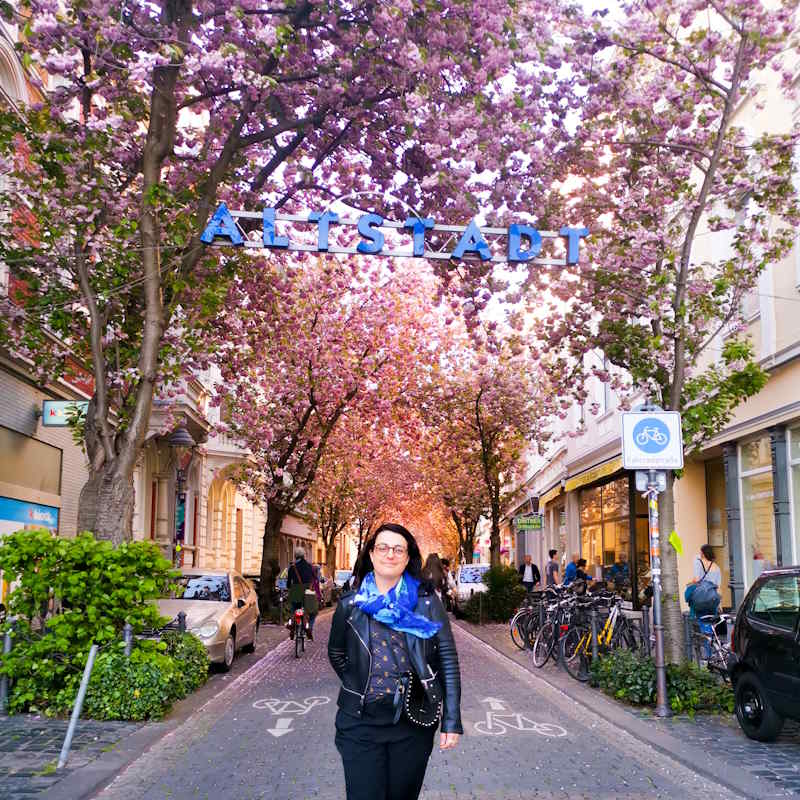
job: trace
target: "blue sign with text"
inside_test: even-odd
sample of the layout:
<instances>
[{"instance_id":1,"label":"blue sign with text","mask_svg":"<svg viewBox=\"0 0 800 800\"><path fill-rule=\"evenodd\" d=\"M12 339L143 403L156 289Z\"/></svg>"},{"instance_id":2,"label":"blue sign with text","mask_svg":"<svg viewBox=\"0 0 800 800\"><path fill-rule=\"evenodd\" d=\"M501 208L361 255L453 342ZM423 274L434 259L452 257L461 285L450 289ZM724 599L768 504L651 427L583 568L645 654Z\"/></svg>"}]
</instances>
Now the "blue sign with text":
<instances>
[{"instance_id":1,"label":"blue sign with text","mask_svg":"<svg viewBox=\"0 0 800 800\"><path fill-rule=\"evenodd\" d=\"M472 255L483 261L518 262L534 261L555 265L578 264L580 241L590 234L586 227L562 227L556 232L541 231L529 225L514 223L505 228L480 228L474 219L464 227L437 225L433 218L410 217L401 223L388 221L376 213L366 213L355 219L340 219L337 213L313 211L306 216L278 215L276 208L264 208L260 213L229 210L224 202L216 209L200 238L204 244L224 244L308 252L321 252L460 260ZM314 246L292 241L288 235L279 235L275 225L279 222L316 225L317 240ZM330 244L330 230L335 225L354 225L362 239L356 247L344 247ZM455 247L447 251L426 251L426 233L431 230L459 234ZM386 236L382 229L390 229L412 238L411 251L386 249ZM539 258L545 238L564 240L565 258ZM241 225L242 219L261 222L260 242L247 237ZM507 238L504 255L494 255L487 240L488 235Z\"/></svg>"}]
</instances>

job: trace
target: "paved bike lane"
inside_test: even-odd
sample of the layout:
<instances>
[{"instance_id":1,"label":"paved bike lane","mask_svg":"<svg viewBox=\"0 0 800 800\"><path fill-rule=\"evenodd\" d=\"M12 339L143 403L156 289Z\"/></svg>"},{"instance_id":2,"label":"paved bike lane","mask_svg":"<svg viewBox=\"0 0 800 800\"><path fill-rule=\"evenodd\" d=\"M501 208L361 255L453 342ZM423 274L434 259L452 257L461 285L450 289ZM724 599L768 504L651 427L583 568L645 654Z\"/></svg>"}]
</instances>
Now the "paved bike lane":
<instances>
[{"instance_id":1,"label":"paved bike lane","mask_svg":"<svg viewBox=\"0 0 800 800\"><path fill-rule=\"evenodd\" d=\"M434 750L423 791L425 800L444 798L515 798L574 796L592 798L672 798L701 795L706 800L738 797L641 743L534 678L467 633L456 629L464 690L462 709L467 732L458 749L444 753ZM288 641L283 643L142 756L97 796L102 800L230 797L287 799L344 797L342 768L333 741L338 681L327 663L326 643L330 622L330 618L318 620L317 638L298 662Z\"/></svg>"}]
</instances>

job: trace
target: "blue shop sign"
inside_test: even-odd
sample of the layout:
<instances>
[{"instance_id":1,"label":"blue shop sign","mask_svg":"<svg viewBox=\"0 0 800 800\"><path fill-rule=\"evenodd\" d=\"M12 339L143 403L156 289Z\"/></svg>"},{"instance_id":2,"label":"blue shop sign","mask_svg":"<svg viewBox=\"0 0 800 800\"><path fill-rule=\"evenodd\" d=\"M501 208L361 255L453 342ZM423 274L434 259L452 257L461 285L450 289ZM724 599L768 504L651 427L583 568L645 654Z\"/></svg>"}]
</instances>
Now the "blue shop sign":
<instances>
[{"instance_id":1,"label":"blue shop sign","mask_svg":"<svg viewBox=\"0 0 800 800\"><path fill-rule=\"evenodd\" d=\"M58 529L59 508L4 497L0 497L0 533L7 532L8 525L2 523L14 523L16 530L24 526L49 528L54 531Z\"/></svg>"},{"instance_id":2,"label":"blue shop sign","mask_svg":"<svg viewBox=\"0 0 800 800\"><path fill-rule=\"evenodd\" d=\"M275 208L265 208L260 212L229 210L224 202L218 207L201 236L201 241L206 244L224 244L254 248L281 249L291 251L414 257L443 260L459 260L469 256L477 257L482 261L507 262L533 262L557 267L578 263L580 241L589 235L589 229L563 226L557 231L543 231L526 224L511 224L507 228L479 227L475 218L466 226L438 225L433 218L409 217L403 223L386 220L378 214L366 213L355 219L341 218L330 211L312 212L307 215L279 215ZM279 235L276 226L277 222L295 225L309 224L316 225L317 239L314 245L292 241L288 235ZM330 244L330 228L335 225L355 226L362 239L354 248ZM448 234L448 238L459 235L453 250L431 250L426 248L426 234L429 230ZM566 253L564 258L540 258L544 239L564 239ZM384 229L411 238L411 249L387 249ZM247 237L242 223L251 226L260 222L261 230L260 242ZM487 239L506 238L504 254L493 254Z\"/></svg>"}]
</instances>

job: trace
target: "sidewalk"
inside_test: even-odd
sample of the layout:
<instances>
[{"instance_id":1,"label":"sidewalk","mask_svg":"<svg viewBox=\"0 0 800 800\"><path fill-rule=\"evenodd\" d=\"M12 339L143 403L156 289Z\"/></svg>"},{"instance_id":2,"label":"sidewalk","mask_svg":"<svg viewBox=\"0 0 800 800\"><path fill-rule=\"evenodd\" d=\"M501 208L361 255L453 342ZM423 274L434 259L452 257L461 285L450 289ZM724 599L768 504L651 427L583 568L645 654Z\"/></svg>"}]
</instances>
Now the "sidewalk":
<instances>
[{"instance_id":1,"label":"sidewalk","mask_svg":"<svg viewBox=\"0 0 800 800\"><path fill-rule=\"evenodd\" d=\"M195 693L176 704L164 720L156 722L106 722L84 719L79 721L66 767L58 772L56 767L69 721L36 715L20 715L0 718L0 799L5 800L30 800L38 795L51 800L81 800L92 797L97 789L108 782L121 770L237 677L286 638L286 631L278 625L261 625L256 653L249 655L239 654L230 673L211 671L208 682Z\"/></svg>"},{"instance_id":2,"label":"sidewalk","mask_svg":"<svg viewBox=\"0 0 800 800\"><path fill-rule=\"evenodd\" d=\"M479 626L459 620L456 624L576 701L684 764L704 772L731 788L758 797L800 796L800 725L788 721L779 739L773 743L761 743L750 740L741 731L733 715L699 715L692 719L686 716L658 719L647 710L616 702L596 690L574 680L558 666L549 662L542 670L532 667L529 652L520 651L511 641L507 625L491 624Z\"/></svg>"}]
</instances>

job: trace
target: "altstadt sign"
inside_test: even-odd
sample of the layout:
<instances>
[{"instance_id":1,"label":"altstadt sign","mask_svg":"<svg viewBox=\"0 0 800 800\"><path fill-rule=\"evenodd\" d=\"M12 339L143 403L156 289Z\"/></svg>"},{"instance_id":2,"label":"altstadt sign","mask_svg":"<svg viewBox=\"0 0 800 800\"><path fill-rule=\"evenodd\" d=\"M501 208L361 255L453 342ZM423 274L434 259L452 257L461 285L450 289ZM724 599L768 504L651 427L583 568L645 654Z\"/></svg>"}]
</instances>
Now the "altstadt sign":
<instances>
[{"instance_id":1,"label":"altstadt sign","mask_svg":"<svg viewBox=\"0 0 800 800\"><path fill-rule=\"evenodd\" d=\"M312 212L305 216L280 214L273 208L265 208L260 212L229 210L223 202L217 209L200 238L204 243L295 251L411 257L446 260L477 256L481 261L512 262L533 262L557 267L578 263L580 241L590 233L586 228L561 227L558 231L541 231L529 225L514 223L505 228L479 227L474 219L466 226L439 225L433 218L410 217L401 223L387 220L375 213L365 213L354 219L342 218L330 211ZM316 243L312 244L293 240L277 231L277 222L287 226L316 225ZM342 246L329 242L331 226L356 226L361 241L355 246ZM565 257L541 257L543 240L561 238L565 244ZM411 237L410 249L387 248L385 231L391 231L395 240L399 235ZM435 251L426 247L426 234L430 231L445 233L447 243ZM251 227L260 221L261 237L254 239L247 235L243 226ZM493 252L489 242L501 237L507 240L501 251L496 245ZM449 243L457 237L457 242L451 250Z\"/></svg>"}]
</instances>

